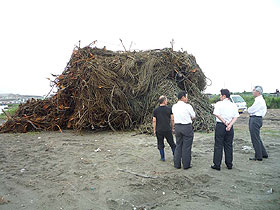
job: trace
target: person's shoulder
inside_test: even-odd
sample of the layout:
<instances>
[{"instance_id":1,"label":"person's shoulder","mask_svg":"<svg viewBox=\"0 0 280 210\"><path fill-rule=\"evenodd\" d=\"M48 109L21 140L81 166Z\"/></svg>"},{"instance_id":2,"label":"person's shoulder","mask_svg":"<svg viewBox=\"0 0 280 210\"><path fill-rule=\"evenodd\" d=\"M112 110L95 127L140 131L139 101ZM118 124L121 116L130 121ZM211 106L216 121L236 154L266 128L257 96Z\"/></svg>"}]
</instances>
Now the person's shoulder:
<instances>
[{"instance_id":1,"label":"person's shoulder","mask_svg":"<svg viewBox=\"0 0 280 210\"><path fill-rule=\"evenodd\" d=\"M160 106L159 106L154 109L154 113L158 111L160 108Z\"/></svg>"},{"instance_id":2,"label":"person's shoulder","mask_svg":"<svg viewBox=\"0 0 280 210\"><path fill-rule=\"evenodd\" d=\"M230 102L232 107L232 108L237 109L238 109L238 108L237 104Z\"/></svg>"},{"instance_id":3,"label":"person's shoulder","mask_svg":"<svg viewBox=\"0 0 280 210\"><path fill-rule=\"evenodd\" d=\"M158 108L161 106L157 106L159 107L154 108L154 110L160 109Z\"/></svg>"},{"instance_id":4,"label":"person's shoulder","mask_svg":"<svg viewBox=\"0 0 280 210\"><path fill-rule=\"evenodd\" d=\"M179 104L177 103L176 103L172 105L172 108L177 106Z\"/></svg>"},{"instance_id":5,"label":"person's shoulder","mask_svg":"<svg viewBox=\"0 0 280 210\"><path fill-rule=\"evenodd\" d=\"M189 109L193 109L193 106L191 104L187 103L186 104L185 106Z\"/></svg>"},{"instance_id":6,"label":"person's shoulder","mask_svg":"<svg viewBox=\"0 0 280 210\"><path fill-rule=\"evenodd\" d=\"M223 105L223 101L219 101L215 103L215 107L217 107Z\"/></svg>"},{"instance_id":7,"label":"person's shoulder","mask_svg":"<svg viewBox=\"0 0 280 210\"><path fill-rule=\"evenodd\" d=\"M172 110L172 108L168 106L166 106L166 109L171 110Z\"/></svg>"}]
</instances>

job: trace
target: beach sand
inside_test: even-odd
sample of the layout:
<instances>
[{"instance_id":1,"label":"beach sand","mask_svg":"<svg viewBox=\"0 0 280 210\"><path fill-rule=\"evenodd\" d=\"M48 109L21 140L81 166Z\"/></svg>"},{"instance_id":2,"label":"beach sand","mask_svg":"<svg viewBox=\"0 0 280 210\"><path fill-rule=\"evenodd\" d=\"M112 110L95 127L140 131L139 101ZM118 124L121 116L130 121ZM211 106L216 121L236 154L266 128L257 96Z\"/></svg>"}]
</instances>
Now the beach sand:
<instances>
[{"instance_id":1,"label":"beach sand","mask_svg":"<svg viewBox=\"0 0 280 210\"><path fill-rule=\"evenodd\" d=\"M192 168L187 170L173 168L172 151L166 143L166 161L162 163L157 146L155 137L134 132L86 132L78 133L67 129L63 133L55 132L37 132L9 134L0 134L0 210L21 209L58 209L96 210L117 209L123 210L130 209L141 210L146 209L177 210L194 209L200 210L209 209L219 210L230 209L258 210L265 209L280 209L280 110L268 110L261 132L261 136L269 154L269 158L262 161L248 161L249 157L254 156L248 128L248 114L242 114L235 124L234 151L233 170L228 170L223 161L221 171L211 170L214 142L214 133L195 133L192 152Z\"/></svg>"}]
</instances>

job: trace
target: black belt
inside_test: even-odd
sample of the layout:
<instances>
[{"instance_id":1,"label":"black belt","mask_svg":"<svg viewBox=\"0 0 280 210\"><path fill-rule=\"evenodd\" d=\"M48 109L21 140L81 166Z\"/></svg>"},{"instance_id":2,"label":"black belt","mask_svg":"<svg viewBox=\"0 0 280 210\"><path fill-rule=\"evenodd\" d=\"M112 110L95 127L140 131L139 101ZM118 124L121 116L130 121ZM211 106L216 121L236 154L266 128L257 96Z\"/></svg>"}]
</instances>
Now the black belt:
<instances>
[{"instance_id":1,"label":"black belt","mask_svg":"<svg viewBox=\"0 0 280 210\"><path fill-rule=\"evenodd\" d=\"M186 124L176 123L174 124L177 125L191 125L191 123Z\"/></svg>"},{"instance_id":2,"label":"black belt","mask_svg":"<svg viewBox=\"0 0 280 210\"><path fill-rule=\"evenodd\" d=\"M225 124L221 122L217 122L217 124L222 124L226 126Z\"/></svg>"},{"instance_id":3,"label":"black belt","mask_svg":"<svg viewBox=\"0 0 280 210\"><path fill-rule=\"evenodd\" d=\"M262 118L262 116L251 115L250 117L257 118Z\"/></svg>"}]
</instances>

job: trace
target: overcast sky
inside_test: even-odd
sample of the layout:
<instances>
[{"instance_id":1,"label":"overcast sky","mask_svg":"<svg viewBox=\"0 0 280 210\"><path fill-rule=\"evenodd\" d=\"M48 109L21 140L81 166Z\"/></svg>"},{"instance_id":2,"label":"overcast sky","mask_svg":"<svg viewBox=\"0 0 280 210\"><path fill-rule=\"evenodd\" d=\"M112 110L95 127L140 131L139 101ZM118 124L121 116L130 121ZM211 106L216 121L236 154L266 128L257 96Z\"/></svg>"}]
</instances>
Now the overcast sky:
<instances>
[{"instance_id":1,"label":"overcast sky","mask_svg":"<svg viewBox=\"0 0 280 210\"><path fill-rule=\"evenodd\" d=\"M76 1L70 0L11 0L7 1L0 1L0 18L1 24L0 39L1 43L0 54L0 93L11 93L41 95L47 94L50 90L49 81L45 78L52 78L50 73L57 74L62 73L75 47L81 39L81 46L87 45L96 39L98 48L105 46L110 50L124 50L119 40L121 38L128 50L132 41L131 49L143 50L170 47L170 40L175 39L175 50L183 49L195 56L198 63L207 77L211 79L212 85L208 87L205 92L218 93L221 88L227 88L231 91L250 91L254 85L262 85L265 92L273 92L280 87L280 0L175 0L171 1L159 0L80 0Z\"/></svg>"}]
</instances>

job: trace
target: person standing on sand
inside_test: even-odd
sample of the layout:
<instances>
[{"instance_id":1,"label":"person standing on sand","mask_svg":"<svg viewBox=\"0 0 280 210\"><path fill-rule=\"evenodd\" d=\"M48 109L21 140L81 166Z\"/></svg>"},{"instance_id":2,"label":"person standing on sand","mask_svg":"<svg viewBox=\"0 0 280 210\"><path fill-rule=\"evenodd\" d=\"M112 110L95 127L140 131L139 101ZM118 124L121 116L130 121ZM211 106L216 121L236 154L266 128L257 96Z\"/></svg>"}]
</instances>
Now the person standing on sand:
<instances>
[{"instance_id":1,"label":"person standing on sand","mask_svg":"<svg viewBox=\"0 0 280 210\"><path fill-rule=\"evenodd\" d=\"M164 143L164 139L165 137L172 150L174 156L174 153L176 146L173 139L173 135L172 133L174 130L174 119L171 108L167 106L168 101L166 97L164 96L160 96L159 101L158 99L160 106L153 110L153 124L154 134L157 138L157 145L160 152L161 159L159 160L164 161L165 161L165 157L164 148L165 147Z\"/></svg>"},{"instance_id":2,"label":"person standing on sand","mask_svg":"<svg viewBox=\"0 0 280 210\"><path fill-rule=\"evenodd\" d=\"M249 129L252 143L255 151L255 155L253 158L249 158L249 160L260 161L264 158L268 158L268 155L260 137L260 127L261 129L263 123L262 119L265 115L267 111L267 108L266 103L262 95L264 89L260 86L256 86L253 90L253 95L255 98L255 100L252 106L248 108L248 112L250 116L249 123Z\"/></svg>"},{"instance_id":3,"label":"person standing on sand","mask_svg":"<svg viewBox=\"0 0 280 210\"><path fill-rule=\"evenodd\" d=\"M217 122L215 130L215 139L214 150L213 161L214 165L211 166L211 168L220 171L220 167L222 159L223 153L223 147L225 154L225 163L228 169L232 169L233 163L232 165L233 157L233 145L232 147L233 142L234 132L233 125L239 116L238 110L237 106L230 101L230 93L228 89L222 89L220 96L220 101L215 104L214 112L213 113L216 117L216 122Z\"/></svg>"},{"instance_id":4,"label":"person standing on sand","mask_svg":"<svg viewBox=\"0 0 280 210\"><path fill-rule=\"evenodd\" d=\"M174 167L178 169L182 168L181 167L181 161L184 169L188 169L192 167L191 162L191 150L194 136L192 124L192 121L195 117L195 113L192 106L189 104L187 104L188 99L187 97L187 93L185 92L179 92L178 95L178 101L177 103L173 105L172 110L174 117L175 126L176 146L174 157Z\"/></svg>"}]
</instances>

